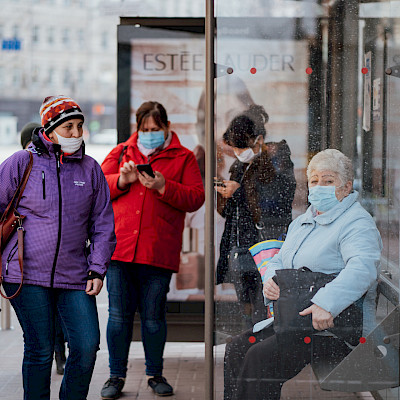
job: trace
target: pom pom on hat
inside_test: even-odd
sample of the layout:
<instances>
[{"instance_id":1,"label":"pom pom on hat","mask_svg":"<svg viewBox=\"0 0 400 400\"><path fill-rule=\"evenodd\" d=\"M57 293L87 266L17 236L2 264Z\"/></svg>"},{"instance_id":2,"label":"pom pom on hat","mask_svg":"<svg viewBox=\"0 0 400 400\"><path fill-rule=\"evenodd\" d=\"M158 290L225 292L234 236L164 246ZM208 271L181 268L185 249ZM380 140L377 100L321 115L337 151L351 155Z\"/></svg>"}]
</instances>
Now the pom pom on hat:
<instances>
[{"instance_id":1,"label":"pom pom on hat","mask_svg":"<svg viewBox=\"0 0 400 400\"><path fill-rule=\"evenodd\" d=\"M41 119L42 127L43 125L46 134L48 134L55 129L60 125L66 121L77 118L84 120L84 116L78 104L72 99L66 96L61 95L59 96L51 96L45 98L39 111Z\"/></svg>"}]
</instances>

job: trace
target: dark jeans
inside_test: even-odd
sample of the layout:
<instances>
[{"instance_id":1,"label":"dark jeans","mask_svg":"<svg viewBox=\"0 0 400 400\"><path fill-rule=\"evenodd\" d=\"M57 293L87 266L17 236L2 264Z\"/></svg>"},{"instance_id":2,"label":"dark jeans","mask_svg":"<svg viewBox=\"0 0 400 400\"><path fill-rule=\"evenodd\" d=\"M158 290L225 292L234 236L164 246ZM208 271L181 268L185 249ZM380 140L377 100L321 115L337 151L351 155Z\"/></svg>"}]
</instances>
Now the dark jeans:
<instances>
[{"instance_id":1,"label":"dark jeans","mask_svg":"<svg viewBox=\"0 0 400 400\"><path fill-rule=\"evenodd\" d=\"M138 308L141 319L141 331L146 361L146 374L150 376L162 375L163 365L163 355L166 339L167 330L166 323L166 298L169 288L172 272L164 269L140 264L112 261L107 273L106 279L109 296L109 316L107 328L107 339L109 355L110 376L126 377L129 350L133 332L133 324L135 312Z\"/></svg>"},{"instance_id":2,"label":"dark jeans","mask_svg":"<svg viewBox=\"0 0 400 400\"><path fill-rule=\"evenodd\" d=\"M350 351L342 341L329 337L313 336L311 344L298 346L294 344L285 348L279 348L273 328L272 326L254 334L249 330L235 337L226 346L224 362L224 400L279 400L281 395L281 389L284 383L298 374L313 358L323 353L328 357L340 354L344 357Z\"/></svg>"},{"instance_id":3,"label":"dark jeans","mask_svg":"<svg viewBox=\"0 0 400 400\"><path fill-rule=\"evenodd\" d=\"M56 289L30 285L24 285L20 294L11 303L16 313L24 334L24 355L22 371L23 375L24 400L50 400L50 383L55 337L55 320L58 311L66 332L69 348L69 353L59 395L61 400L84 400L87 396L96 358L96 353L99 348L100 335L97 310L95 297L87 295L83 290ZM3 283L7 295L13 294L17 290L18 284Z\"/></svg>"},{"instance_id":4,"label":"dark jeans","mask_svg":"<svg viewBox=\"0 0 400 400\"><path fill-rule=\"evenodd\" d=\"M65 328L62 327L62 322L61 318L57 312L57 315L55 323L55 340L54 349L55 353L59 353L63 358L65 355L65 346L66 338L65 340L66 335L64 333Z\"/></svg>"},{"instance_id":5,"label":"dark jeans","mask_svg":"<svg viewBox=\"0 0 400 400\"><path fill-rule=\"evenodd\" d=\"M227 343L225 351L224 364L224 400L233 400L238 398L239 384L239 378L243 365L244 360L249 349L266 339L274 334L273 329L271 328L267 328L257 333L253 333L251 329L233 338ZM248 399L243 398L242 400L250 400L250 398Z\"/></svg>"}]
</instances>

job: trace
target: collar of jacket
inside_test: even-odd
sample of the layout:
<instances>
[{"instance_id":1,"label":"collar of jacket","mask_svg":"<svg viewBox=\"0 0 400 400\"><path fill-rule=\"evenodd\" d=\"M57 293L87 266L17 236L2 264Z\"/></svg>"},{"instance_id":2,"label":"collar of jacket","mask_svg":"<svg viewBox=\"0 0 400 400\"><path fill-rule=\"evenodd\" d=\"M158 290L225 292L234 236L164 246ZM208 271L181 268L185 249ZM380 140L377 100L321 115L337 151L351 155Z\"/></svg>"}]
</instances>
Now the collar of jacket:
<instances>
[{"instance_id":1,"label":"collar of jacket","mask_svg":"<svg viewBox=\"0 0 400 400\"><path fill-rule=\"evenodd\" d=\"M41 128L35 128L32 134L32 143L27 147L32 151L36 153L40 156L43 154L50 156L54 155L57 150L61 151L60 145L50 142L43 137L44 128L40 127ZM78 151L70 155L63 154L63 160L78 159L78 160L82 159L85 154L85 145L83 141L82 145Z\"/></svg>"},{"instance_id":2,"label":"collar of jacket","mask_svg":"<svg viewBox=\"0 0 400 400\"><path fill-rule=\"evenodd\" d=\"M320 225L327 225L333 222L338 218L356 202L358 198L358 192L354 190L338 204L330 210L322 214L315 216L315 210L313 206L310 206L305 213L301 217L301 224L313 224L317 223Z\"/></svg>"},{"instance_id":3,"label":"collar of jacket","mask_svg":"<svg viewBox=\"0 0 400 400\"><path fill-rule=\"evenodd\" d=\"M174 157L175 155L173 151L172 153L169 151L176 149L180 150L182 146L177 135L174 131L171 131L172 137L170 145L166 148L157 153L152 157L152 155L149 156L152 158L157 158L160 154L164 157ZM135 148L139 151L137 144L138 134L137 132L134 132L129 139L125 142L127 146L131 146Z\"/></svg>"}]
</instances>

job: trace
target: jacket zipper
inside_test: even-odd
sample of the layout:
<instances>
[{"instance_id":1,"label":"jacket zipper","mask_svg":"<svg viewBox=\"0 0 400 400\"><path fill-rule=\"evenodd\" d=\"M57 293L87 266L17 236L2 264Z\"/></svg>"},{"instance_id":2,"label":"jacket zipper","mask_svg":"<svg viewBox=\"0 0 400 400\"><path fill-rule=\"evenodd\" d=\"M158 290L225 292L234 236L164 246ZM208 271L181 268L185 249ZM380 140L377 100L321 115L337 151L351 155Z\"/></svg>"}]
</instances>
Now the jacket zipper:
<instances>
[{"instance_id":1,"label":"jacket zipper","mask_svg":"<svg viewBox=\"0 0 400 400\"><path fill-rule=\"evenodd\" d=\"M42 180L43 196L43 200L47 199L46 198L45 180L45 173L46 172L42 171Z\"/></svg>"},{"instance_id":2,"label":"jacket zipper","mask_svg":"<svg viewBox=\"0 0 400 400\"><path fill-rule=\"evenodd\" d=\"M57 244L51 275L51 287L53 287L54 282L55 270L57 262L60 247L61 237L61 233L62 215L61 217L62 209L61 184L60 179L60 159L61 155L57 150L56 154L57 176L58 187L59 201L59 216L58 221L59 219L58 234Z\"/></svg>"}]
</instances>

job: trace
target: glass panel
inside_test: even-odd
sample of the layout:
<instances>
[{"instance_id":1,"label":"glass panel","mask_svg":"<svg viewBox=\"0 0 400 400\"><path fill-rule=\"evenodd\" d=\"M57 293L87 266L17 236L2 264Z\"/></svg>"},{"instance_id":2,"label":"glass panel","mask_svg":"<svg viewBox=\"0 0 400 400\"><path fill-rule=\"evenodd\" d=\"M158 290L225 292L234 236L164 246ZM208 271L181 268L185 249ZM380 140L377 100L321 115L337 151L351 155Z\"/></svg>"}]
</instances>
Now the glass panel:
<instances>
[{"instance_id":1,"label":"glass panel","mask_svg":"<svg viewBox=\"0 0 400 400\"><path fill-rule=\"evenodd\" d=\"M365 14L372 19L365 18L371 27L375 21L375 51L378 55L372 69L374 86L373 97L377 99L373 104L372 112L373 120L373 136L382 138L374 153L374 163L379 165L377 160L381 159L381 168L376 171L381 177L381 185L374 184L375 194L374 210L383 241L381 286L385 289L392 287L391 301L387 300L385 296L380 296L377 312L378 321L389 318L396 313L398 305L399 271L399 178L398 174L399 166L398 154L399 146L398 127L399 115L398 110L399 100L400 80L397 69L400 64L400 51L399 24L400 10L398 2L392 1L383 5L376 4L365 5ZM398 387L379 390L379 395L384 399L398 399L400 395ZM383 344L382 350L391 352L390 346L399 331L398 327L390 326L387 333L387 340L389 344ZM373 16L378 10L382 19L373 21ZM396 366L398 369L398 357Z\"/></svg>"},{"instance_id":2,"label":"glass panel","mask_svg":"<svg viewBox=\"0 0 400 400\"><path fill-rule=\"evenodd\" d=\"M118 114L122 116L118 121L119 143L127 140L131 133L136 131L136 112L142 103L148 100L157 101L164 105L167 111L172 130L177 133L180 141L183 145L194 152L204 180L204 117L205 100L204 85L204 21L199 19L183 19L179 22L159 19L150 21L143 18L126 18L118 28L119 56L118 64L119 74L118 92L119 106ZM173 274L168 295L168 341L183 341L187 340L202 341L204 337L204 225L205 205L198 210L186 215L179 273ZM133 332L140 338L140 329Z\"/></svg>"},{"instance_id":3,"label":"glass panel","mask_svg":"<svg viewBox=\"0 0 400 400\"><path fill-rule=\"evenodd\" d=\"M259 1L239 2L216 0L215 90L216 254L214 389L215 398L248 400L300 398L326 399L341 396L347 399L357 399L360 392L379 394L383 398L398 399L399 371L399 214L398 139L400 67L399 2L375 2ZM275 314L270 302L265 305L262 283L274 275L274 269L298 269L304 266L332 276L332 280L323 290L307 285L313 300L299 310L300 294L284 312L285 293L281 282L280 302L275 303ZM354 181L332 159L327 165L318 160L310 170L317 179L307 181L307 165L314 155L327 148L337 149L351 159ZM308 184L322 186L336 185L333 200L341 200L332 206L311 201L319 208L308 209ZM281 253L268 262L281 245L277 241L289 222L300 217L292 224ZM277 330L292 313L298 322L284 335ZM311 316L298 317L298 312L312 305L313 321L320 331L311 329ZM354 218L358 200L372 218L358 207L362 219ZM346 312L350 316L342 330L339 322ZM360 298L354 311L342 311ZM308 321L309 330L299 331L304 320ZM336 326L327 329L333 313ZM383 248L381 257L378 233L382 236ZM364 320L353 318L361 309ZM382 271L376 274L380 258ZM269 298L274 297L269 283Z\"/></svg>"}]
</instances>

